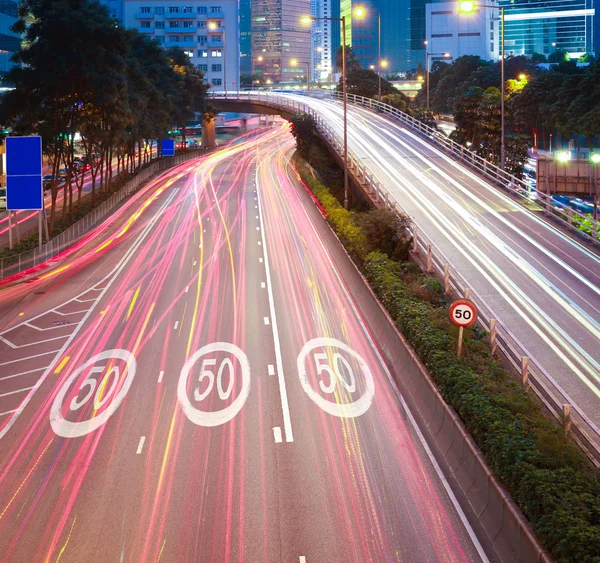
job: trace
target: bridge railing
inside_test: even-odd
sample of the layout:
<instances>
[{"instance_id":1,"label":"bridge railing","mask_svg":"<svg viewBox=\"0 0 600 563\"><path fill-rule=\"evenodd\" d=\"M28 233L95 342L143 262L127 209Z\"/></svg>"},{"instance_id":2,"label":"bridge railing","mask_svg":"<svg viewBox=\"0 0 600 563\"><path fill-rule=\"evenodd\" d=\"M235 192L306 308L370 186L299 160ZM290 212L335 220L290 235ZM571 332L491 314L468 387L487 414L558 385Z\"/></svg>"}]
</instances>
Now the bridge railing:
<instances>
[{"instance_id":1,"label":"bridge railing","mask_svg":"<svg viewBox=\"0 0 600 563\"><path fill-rule=\"evenodd\" d=\"M451 139L442 133L394 107L370 98L349 94L348 101L353 104L365 107L383 114L405 125L460 162L527 204L529 208L536 208L584 239L600 244L600 222L555 200L548 193L538 190L531 191L525 181L507 172L469 149ZM279 92L251 91L240 92L215 92L210 95L216 98L258 100L265 102L273 102L277 107L277 100L281 101L280 105L293 109L297 106L286 104L291 99ZM341 92L316 90L308 93L311 97L330 98L342 101ZM308 95L305 91L300 95Z\"/></svg>"},{"instance_id":2,"label":"bridge railing","mask_svg":"<svg viewBox=\"0 0 600 563\"><path fill-rule=\"evenodd\" d=\"M461 297L468 296L479 308L478 325L489 333L492 352L500 352L520 375L523 386L532 390L552 414L572 435L574 439L595 464L600 467L600 429L594 424L524 345L502 321L493 309L459 272L423 229L413 224L409 233L413 238L413 254L427 272L442 279L446 293ZM314 109L303 101L275 93L243 92L239 96L254 99L259 97L262 103L277 109L283 108L309 114L313 117L320 133L341 159L343 154L343 139L329 123ZM407 215L402 207L355 153L349 148L348 154L350 170L364 181L366 189L374 200L402 214Z\"/></svg>"}]
</instances>

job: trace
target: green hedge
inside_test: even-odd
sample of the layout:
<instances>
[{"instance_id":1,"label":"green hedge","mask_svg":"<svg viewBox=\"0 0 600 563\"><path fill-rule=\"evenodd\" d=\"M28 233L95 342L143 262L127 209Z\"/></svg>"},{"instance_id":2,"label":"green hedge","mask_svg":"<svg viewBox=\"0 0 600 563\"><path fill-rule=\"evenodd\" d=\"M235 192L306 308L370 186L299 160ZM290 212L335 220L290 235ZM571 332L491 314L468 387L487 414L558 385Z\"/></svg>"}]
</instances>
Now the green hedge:
<instances>
[{"instance_id":1,"label":"green hedge","mask_svg":"<svg viewBox=\"0 0 600 563\"><path fill-rule=\"evenodd\" d=\"M524 391L491 355L482 330L470 329L465 330L465 358L458 359L456 355L456 328L448 321L447 303L440 281L423 275L413 263L392 261L385 253L375 251L361 228L362 215L346 211L332 194L303 167L299 166L301 176L328 214L328 220L351 255L362 269L376 294L432 375L445 399L456 410L484 454L488 464L508 489L527 517L539 539L554 557L561 562L600 562L600 475L579 450L564 436L563 431L544 416L540 405Z\"/></svg>"}]
</instances>

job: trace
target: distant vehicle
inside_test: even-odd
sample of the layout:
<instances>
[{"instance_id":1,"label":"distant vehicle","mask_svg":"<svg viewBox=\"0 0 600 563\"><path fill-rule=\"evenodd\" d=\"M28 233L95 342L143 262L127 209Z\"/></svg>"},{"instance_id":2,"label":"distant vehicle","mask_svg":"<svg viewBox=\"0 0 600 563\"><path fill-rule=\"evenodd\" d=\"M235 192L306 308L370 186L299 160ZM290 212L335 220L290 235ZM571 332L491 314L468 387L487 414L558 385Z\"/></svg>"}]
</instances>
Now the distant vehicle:
<instances>
[{"instance_id":1,"label":"distant vehicle","mask_svg":"<svg viewBox=\"0 0 600 563\"><path fill-rule=\"evenodd\" d=\"M43 187L44 191L52 188L54 177L52 174L47 174L49 175L44 175L42 179ZM63 178L59 177L57 179L57 184L63 183L62 182Z\"/></svg>"},{"instance_id":2,"label":"distant vehicle","mask_svg":"<svg viewBox=\"0 0 600 563\"><path fill-rule=\"evenodd\" d=\"M7 206L6 199L6 188L2 187L0 187L0 209L6 209L6 204Z\"/></svg>"},{"instance_id":3,"label":"distant vehicle","mask_svg":"<svg viewBox=\"0 0 600 563\"><path fill-rule=\"evenodd\" d=\"M65 180L67 176L67 169L65 168L63 168L59 170L59 178Z\"/></svg>"},{"instance_id":4,"label":"distant vehicle","mask_svg":"<svg viewBox=\"0 0 600 563\"><path fill-rule=\"evenodd\" d=\"M580 213L587 214L592 214L594 210L593 204L586 202L579 198L574 198L569 202L570 207L574 209Z\"/></svg>"}]
</instances>

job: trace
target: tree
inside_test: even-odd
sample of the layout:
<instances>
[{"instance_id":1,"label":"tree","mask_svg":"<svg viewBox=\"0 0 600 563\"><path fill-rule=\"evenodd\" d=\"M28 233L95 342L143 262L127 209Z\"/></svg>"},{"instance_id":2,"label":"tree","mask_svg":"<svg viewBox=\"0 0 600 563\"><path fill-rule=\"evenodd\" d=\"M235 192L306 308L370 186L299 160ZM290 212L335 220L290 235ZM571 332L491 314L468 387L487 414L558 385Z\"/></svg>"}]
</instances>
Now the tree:
<instances>
[{"instance_id":1,"label":"tree","mask_svg":"<svg viewBox=\"0 0 600 563\"><path fill-rule=\"evenodd\" d=\"M564 61L569 61L570 59L568 52L562 49L556 49L556 51L552 53L548 56L548 62L553 63L558 63Z\"/></svg>"},{"instance_id":2,"label":"tree","mask_svg":"<svg viewBox=\"0 0 600 563\"><path fill-rule=\"evenodd\" d=\"M345 52L346 50L346 73L350 70L358 70L363 69L351 46L346 45ZM336 67L338 72L342 73L342 47L340 46L336 52Z\"/></svg>"},{"instance_id":3,"label":"tree","mask_svg":"<svg viewBox=\"0 0 600 563\"><path fill-rule=\"evenodd\" d=\"M546 63L547 61L547 57L543 54L535 52L531 54L531 62L534 63Z\"/></svg>"},{"instance_id":4,"label":"tree","mask_svg":"<svg viewBox=\"0 0 600 563\"><path fill-rule=\"evenodd\" d=\"M405 113L410 113L410 99L406 95L401 92L396 90L395 93L383 95L381 99L382 103L387 104Z\"/></svg>"},{"instance_id":5,"label":"tree","mask_svg":"<svg viewBox=\"0 0 600 563\"><path fill-rule=\"evenodd\" d=\"M316 131L314 118L310 114L298 113L291 117L291 131L296 141L298 153L306 160L309 158L310 148L315 136L315 131Z\"/></svg>"},{"instance_id":6,"label":"tree","mask_svg":"<svg viewBox=\"0 0 600 563\"><path fill-rule=\"evenodd\" d=\"M451 134L451 138L462 144L475 143L478 129L479 108L485 91L480 87L472 86L456 101L454 116L456 127L455 131Z\"/></svg>"},{"instance_id":7,"label":"tree","mask_svg":"<svg viewBox=\"0 0 600 563\"><path fill-rule=\"evenodd\" d=\"M195 114L206 111L206 93L208 89L208 85L204 82L202 72L193 66L189 58L181 48L172 48L167 51L168 62L174 72L176 77L180 84L175 88L175 98L173 102L175 123L181 129L183 146L186 147L186 137L185 130L187 122L194 118Z\"/></svg>"},{"instance_id":8,"label":"tree","mask_svg":"<svg viewBox=\"0 0 600 563\"><path fill-rule=\"evenodd\" d=\"M379 78L377 73L369 69L362 69L346 71L347 85L347 93L371 98L378 95L379 82ZM381 79L381 91L382 95L397 94L398 90L394 88L394 86L383 77ZM343 88L342 76L336 89L341 92Z\"/></svg>"}]
</instances>

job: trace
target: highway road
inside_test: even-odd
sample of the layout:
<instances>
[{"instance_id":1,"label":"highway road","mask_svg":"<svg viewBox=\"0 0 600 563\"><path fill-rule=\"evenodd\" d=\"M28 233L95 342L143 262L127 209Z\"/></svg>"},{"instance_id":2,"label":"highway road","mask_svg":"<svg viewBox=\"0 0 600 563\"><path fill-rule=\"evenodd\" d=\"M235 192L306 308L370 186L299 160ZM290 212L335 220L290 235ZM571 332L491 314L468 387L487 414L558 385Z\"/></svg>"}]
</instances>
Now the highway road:
<instances>
[{"instance_id":1,"label":"highway road","mask_svg":"<svg viewBox=\"0 0 600 563\"><path fill-rule=\"evenodd\" d=\"M507 326L595 424L600 428L600 258L597 254L526 209L418 136L407 128L364 108L349 105L349 149L362 160L398 203L494 310L501 321ZM340 103L325 99L311 99L304 96L285 95L291 98L307 102L342 136L342 107Z\"/></svg>"},{"instance_id":2,"label":"highway road","mask_svg":"<svg viewBox=\"0 0 600 563\"><path fill-rule=\"evenodd\" d=\"M0 561L133 562L261 561L288 562L427 561L468 562L489 560L407 411L347 286L351 280L339 278L338 264L348 259L312 200L287 163L294 141L284 124L172 170L146 186L80 246L27 281L0 287Z\"/></svg>"}]
</instances>

